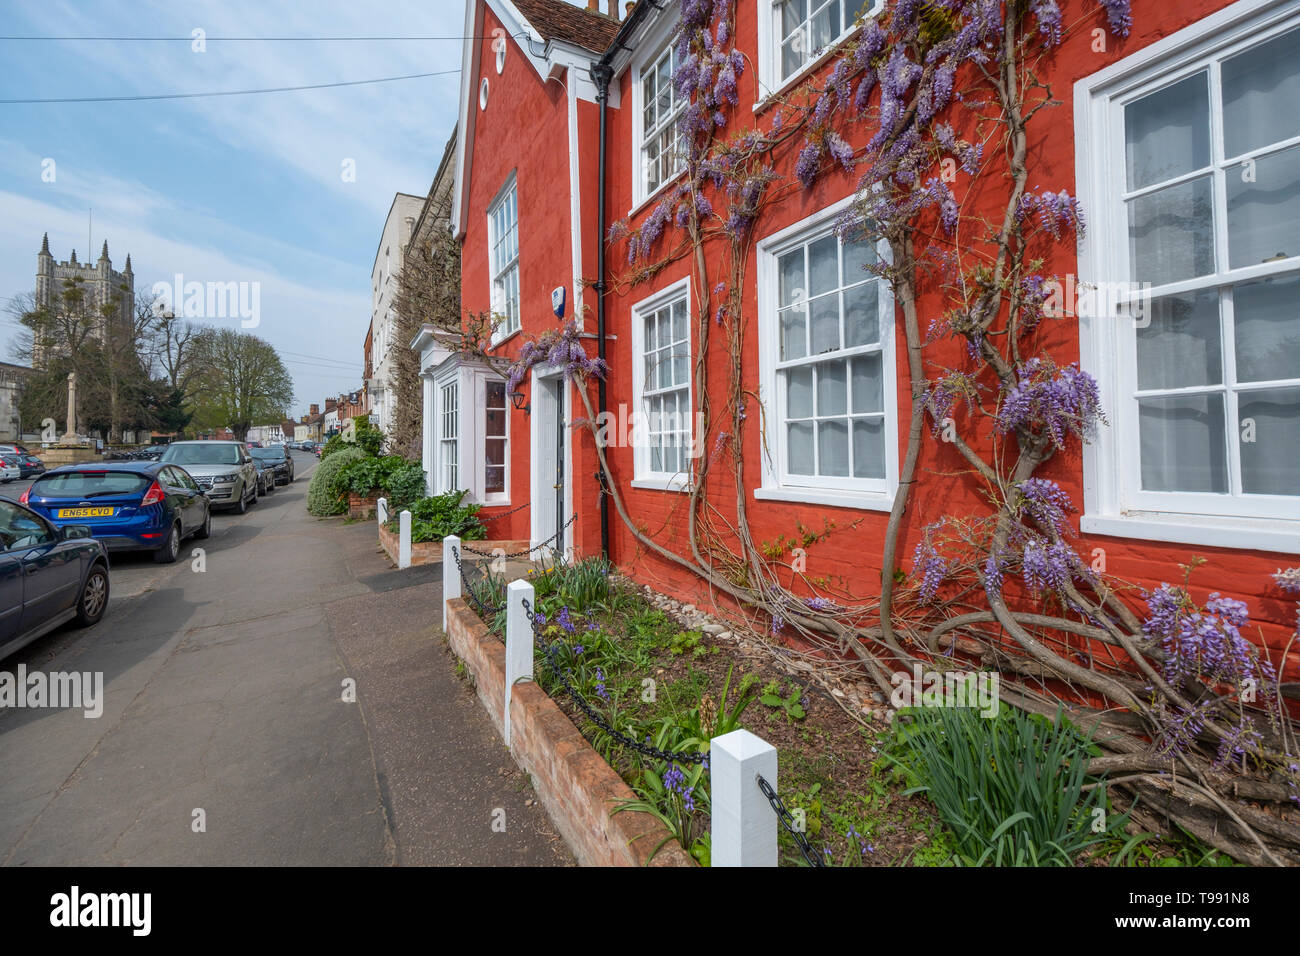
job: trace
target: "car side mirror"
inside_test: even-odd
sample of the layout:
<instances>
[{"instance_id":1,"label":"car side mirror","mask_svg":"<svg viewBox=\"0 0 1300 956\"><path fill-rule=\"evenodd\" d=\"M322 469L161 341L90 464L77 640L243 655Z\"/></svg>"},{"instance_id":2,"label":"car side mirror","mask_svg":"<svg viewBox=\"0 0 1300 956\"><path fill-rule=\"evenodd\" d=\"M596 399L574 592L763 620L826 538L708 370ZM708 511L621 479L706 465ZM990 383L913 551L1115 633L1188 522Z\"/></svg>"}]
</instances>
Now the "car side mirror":
<instances>
[{"instance_id":1,"label":"car side mirror","mask_svg":"<svg viewBox=\"0 0 1300 956\"><path fill-rule=\"evenodd\" d=\"M61 535L63 540L70 540L92 538L92 529L87 525L73 525L66 525L61 528Z\"/></svg>"}]
</instances>

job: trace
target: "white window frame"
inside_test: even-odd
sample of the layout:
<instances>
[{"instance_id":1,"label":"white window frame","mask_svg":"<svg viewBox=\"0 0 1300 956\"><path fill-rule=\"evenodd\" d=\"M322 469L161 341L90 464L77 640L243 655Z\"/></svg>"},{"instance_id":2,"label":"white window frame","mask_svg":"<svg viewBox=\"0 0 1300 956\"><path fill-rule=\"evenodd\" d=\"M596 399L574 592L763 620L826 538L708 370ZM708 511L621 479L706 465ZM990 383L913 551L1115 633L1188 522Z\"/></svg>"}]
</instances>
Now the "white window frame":
<instances>
[{"instance_id":1,"label":"white window frame","mask_svg":"<svg viewBox=\"0 0 1300 956\"><path fill-rule=\"evenodd\" d=\"M878 296L885 458L885 477L880 479L822 476L790 476L786 470L785 407L786 397L779 371L778 256L835 230L836 221L854 199L850 195L808 217L761 240L757 246L758 311L760 386L764 407L761 413L766 448L762 454L762 484L753 491L755 499L812 503L869 510L891 510L898 485L898 401L897 396L895 308L891 290L883 280L878 287ZM877 255L888 262L888 245L882 240L876 244ZM760 414L759 409L751 408L748 414Z\"/></svg>"},{"instance_id":2,"label":"white window frame","mask_svg":"<svg viewBox=\"0 0 1300 956\"><path fill-rule=\"evenodd\" d=\"M645 410L646 389L644 356L646 351L645 320L647 316L679 300L684 300L686 311L686 335L687 369L686 392L688 413L687 457L688 467L693 467L694 459L690 457L690 452L698 438L695 433L692 344L693 338L690 290L690 281L687 277L633 305L631 323L633 367L633 411L643 416L647 414ZM633 487L655 490L686 491L691 487L692 476L690 472L670 473L652 470L650 448L648 444L649 433L643 419L637 419L641 427L636 429L643 440L637 442L633 448L634 470ZM679 385L671 390L681 390Z\"/></svg>"},{"instance_id":3,"label":"white window frame","mask_svg":"<svg viewBox=\"0 0 1300 956\"><path fill-rule=\"evenodd\" d=\"M485 504L506 504L510 502L511 452L510 423L511 419L511 403L508 391L508 383L499 376L475 369L468 369L467 373L474 383L476 426L473 447L477 449L474 459L476 471L474 487L470 491L475 498ZM489 437L501 437L505 440L504 457L503 491L487 493L486 486L487 461L486 456L486 443ZM505 432L503 436L487 436L487 387L489 382L499 382L503 387Z\"/></svg>"},{"instance_id":4,"label":"white window frame","mask_svg":"<svg viewBox=\"0 0 1300 956\"><path fill-rule=\"evenodd\" d=\"M435 442L437 461L436 493L441 494L462 489L460 466L464 458L461 454L460 400L461 384L459 375L441 377L436 383L437 404ZM449 395L455 403L455 408L449 408ZM454 461L449 460L449 453L454 456ZM454 478L448 469L455 470Z\"/></svg>"},{"instance_id":5,"label":"white window frame","mask_svg":"<svg viewBox=\"0 0 1300 956\"><path fill-rule=\"evenodd\" d=\"M681 18L679 13L671 16L665 14L663 22L655 26L652 36L638 43L639 54L633 61L631 70L632 86L633 204L634 209L645 203L677 179L685 168L684 159L678 157L675 170L652 188L648 182L649 174L645 154L649 141L646 136L643 123L646 101L643 83L646 72L655 70L665 56L671 61L675 58L676 28ZM654 134L655 138L668 129L676 130L679 118L686 105L685 100L675 102L670 119L661 121ZM673 101L678 99L669 72Z\"/></svg>"},{"instance_id":6,"label":"white window frame","mask_svg":"<svg viewBox=\"0 0 1300 956\"><path fill-rule=\"evenodd\" d=\"M788 77L782 79L780 46L784 37L778 36L779 0L758 0L758 79L757 88L758 106L763 105L766 100L793 87L825 64L832 53L855 29L856 21L850 19L844 29L819 53L809 52L803 64ZM884 0L862 0L862 6L867 8L861 14L864 20L881 12L884 7ZM842 17L847 17L853 0L843 0ZM809 0L810 9L824 6L824 0ZM805 29L811 20L811 16L804 21Z\"/></svg>"},{"instance_id":7,"label":"white window frame","mask_svg":"<svg viewBox=\"0 0 1300 956\"><path fill-rule=\"evenodd\" d=\"M498 194L487 208L487 229L491 308L493 313L504 317L501 325L492 333L492 345L496 344L518 331L521 326L520 258L519 243L519 212L516 174L512 172ZM497 213L508 203L513 203L515 244L513 257L504 264L497 261L496 249L499 243ZM506 289L513 275L515 313L512 317L508 310L509 302Z\"/></svg>"},{"instance_id":8,"label":"white window frame","mask_svg":"<svg viewBox=\"0 0 1300 956\"><path fill-rule=\"evenodd\" d=\"M1241 547L1292 553L1300 552L1300 497L1141 491L1136 382L1136 326L1132 320L1097 313L1079 316L1081 366L1097 379L1109 426L1099 426L1097 438L1084 446L1084 507L1080 528L1085 532L1190 544ZM1293 0L1240 0L1081 81L1075 87L1076 169L1079 198L1091 221L1079 249L1079 285L1085 288L1098 282L1129 282L1128 224L1125 199L1123 104L1207 68L1216 75L1221 58L1300 25L1300 10ZM1281 263L1217 269L1213 277L1174 283L1152 291L1154 296L1201 288L1224 288L1266 275L1299 274L1300 264L1293 257ZM1226 213L1225 168L1218 131L1222 116L1218 100L1211 100L1211 117L1216 223L1223 224ZM1240 487L1239 445L1231 428L1227 447L1231 490ZM1228 263L1222 225L1215 230L1216 264ZM1230 339L1222 347L1225 383L1232 381ZM1224 408L1226 422L1234 423L1236 403L1229 389ZM1231 334L1231 307L1227 307L1222 320Z\"/></svg>"}]
</instances>

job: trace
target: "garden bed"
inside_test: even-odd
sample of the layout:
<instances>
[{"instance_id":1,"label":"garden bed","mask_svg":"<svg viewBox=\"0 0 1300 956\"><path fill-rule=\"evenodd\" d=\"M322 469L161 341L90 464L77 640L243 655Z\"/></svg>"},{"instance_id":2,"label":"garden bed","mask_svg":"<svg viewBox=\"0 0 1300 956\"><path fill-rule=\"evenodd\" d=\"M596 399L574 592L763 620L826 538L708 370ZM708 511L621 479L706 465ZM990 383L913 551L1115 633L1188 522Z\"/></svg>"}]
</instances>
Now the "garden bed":
<instances>
[{"instance_id":1,"label":"garden bed","mask_svg":"<svg viewBox=\"0 0 1300 956\"><path fill-rule=\"evenodd\" d=\"M1004 704L1000 720L966 720L952 708L896 712L878 696L866 703L813 675L833 671L832 662L807 659L741 626L701 623L700 611L654 595L610 573L598 558L529 572L544 619L538 630L550 651L538 650L534 668L538 684L639 798L628 806L657 815L675 842L705 864L710 858L708 772L695 764L668 765L634 751L592 720L554 676L551 659L606 726L639 742L672 752L705 749L702 742L741 726L767 741L778 750L778 790L787 807L805 819L806 837L827 866L1056 862L1065 865L1224 865L1232 862L1190 838L1158 842L1106 804L1109 831L1093 840L1085 823L1105 794L1068 777L1086 757L1089 744L1070 724L1023 715ZM1038 818L1016 828L1043 844L1061 838L1071 850L1054 861L1038 856L1039 848L995 836L1002 822L1017 814L998 800L1031 806ZM977 791L987 811L980 825L996 852L988 856L957 839L949 824ZM503 578L475 570L465 606L504 604ZM805 864L793 838L780 830L780 864ZM503 640L505 612L480 617L487 630ZM1036 773L998 774L1007 765L1028 766L1037 760ZM964 721L963 748L943 754ZM1068 819L1072 844L1049 829ZM949 776L946 803L942 777L966 757L969 765ZM988 754L1012 741L990 773ZM918 758L917 741L928 737L928 762ZM1043 762L1042 752L1060 755Z\"/></svg>"}]
</instances>

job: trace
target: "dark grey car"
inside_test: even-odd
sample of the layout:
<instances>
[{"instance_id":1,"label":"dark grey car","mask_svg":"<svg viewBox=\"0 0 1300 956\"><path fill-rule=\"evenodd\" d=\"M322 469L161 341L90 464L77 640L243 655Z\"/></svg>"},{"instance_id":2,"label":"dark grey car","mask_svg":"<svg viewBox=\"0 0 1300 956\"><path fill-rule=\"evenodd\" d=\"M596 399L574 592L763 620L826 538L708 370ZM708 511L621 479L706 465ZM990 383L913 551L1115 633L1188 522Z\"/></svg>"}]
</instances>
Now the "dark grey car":
<instances>
[{"instance_id":1,"label":"dark grey car","mask_svg":"<svg viewBox=\"0 0 1300 956\"><path fill-rule=\"evenodd\" d=\"M98 623L107 608L109 596L109 563L103 545L92 537L88 526L71 524L60 529L35 512L15 502L0 497L0 659L73 619L82 627Z\"/></svg>"}]
</instances>

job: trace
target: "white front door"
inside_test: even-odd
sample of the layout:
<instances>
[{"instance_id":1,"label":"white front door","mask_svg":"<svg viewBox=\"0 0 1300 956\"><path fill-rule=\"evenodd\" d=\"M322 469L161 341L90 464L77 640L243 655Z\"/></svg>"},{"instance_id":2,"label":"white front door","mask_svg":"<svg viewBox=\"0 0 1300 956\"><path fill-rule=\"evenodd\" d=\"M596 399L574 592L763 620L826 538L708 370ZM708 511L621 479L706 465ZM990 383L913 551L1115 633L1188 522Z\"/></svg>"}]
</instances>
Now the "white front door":
<instances>
[{"instance_id":1,"label":"white front door","mask_svg":"<svg viewBox=\"0 0 1300 956\"><path fill-rule=\"evenodd\" d=\"M567 520L566 508L567 442L568 431L565 413L565 387L562 377L534 379L532 446L533 471L532 480L532 544L551 542L556 549L564 552L566 535L561 535L559 542L552 542Z\"/></svg>"}]
</instances>

